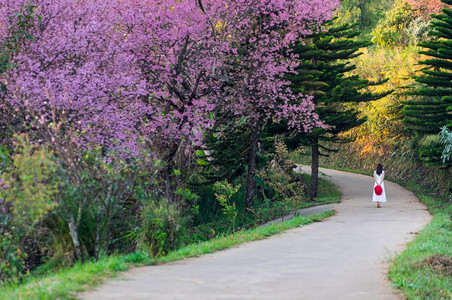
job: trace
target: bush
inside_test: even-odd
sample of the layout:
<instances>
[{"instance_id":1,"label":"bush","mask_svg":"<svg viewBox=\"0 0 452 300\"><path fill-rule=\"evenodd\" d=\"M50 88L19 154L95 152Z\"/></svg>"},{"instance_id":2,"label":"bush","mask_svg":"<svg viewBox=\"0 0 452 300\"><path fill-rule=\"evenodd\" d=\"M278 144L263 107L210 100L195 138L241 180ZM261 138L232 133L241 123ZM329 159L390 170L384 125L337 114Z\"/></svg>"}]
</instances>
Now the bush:
<instances>
[{"instance_id":1,"label":"bush","mask_svg":"<svg viewBox=\"0 0 452 300\"><path fill-rule=\"evenodd\" d=\"M3 177L8 187L3 193L5 201L11 204L10 208L13 218L13 224L21 230L25 235L33 229L35 225L39 222L50 212L54 210L57 204L53 200L54 196L58 191L59 182L55 180L56 164L51 154L43 147L38 147L33 145L28 141L28 137L24 135L18 137L16 146L15 153L12 157L12 165L4 172Z\"/></svg>"},{"instance_id":2,"label":"bush","mask_svg":"<svg viewBox=\"0 0 452 300\"><path fill-rule=\"evenodd\" d=\"M443 146L442 154L441 158L443 163L452 160L452 133L446 126L442 126L440 134L439 132L440 138L440 142Z\"/></svg>"},{"instance_id":3,"label":"bush","mask_svg":"<svg viewBox=\"0 0 452 300\"><path fill-rule=\"evenodd\" d=\"M385 18L381 19L371 34L373 36L372 41L383 47L401 47L411 45L415 45L419 42L428 38L427 34L429 30L428 25L431 18L424 14L419 14L419 10L414 9L420 5L416 5L416 1L399 0L395 2L393 7L386 12ZM435 11L439 11L437 8ZM428 12L432 13L433 11Z\"/></svg>"},{"instance_id":4,"label":"bush","mask_svg":"<svg viewBox=\"0 0 452 300\"><path fill-rule=\"evenodd\" d=\"M408 29L411 22L414 18L412 9L410 4L402 1L399 1L395 3L393 8L386 13L386 18L380 20L380 21L375 29L372 33L372 42L376 43L380 46L387 47L408 45L411 41L411 37L408 33L407 29Z\"/></svg>"},{"instance_id":5,"label":"bush","mask_svg":"<svg viewBox=\"0 0 452 300\"><path fill-rule=\"evenodd\" d=\"M0 283L6 284L19 282L23 274L25 267L25 262L26 254L20 249L19 242L19 238L17 233L15 234L10 231L8 232L0 227L0 236L2 237L0 240Z\"/></svg>"},{"instance_id":6,"label":"bush","mask_svg":"<svg viewBox=\"0 0 452 300\"><path fill-rule=\"evenodd\" d=\"M53 248L57 250L53 254L58 261L70 264L77 260L82 260L92 257L97 258L104 253L108 253L112 248L132 250L130 246L121 245L119 241L124 239L124 232L127 232L139 213L133 198L134 191L137 183L147 178L139 178L138 174L146 168L152 170L153 166L143 160L133 159L126 160L115 152L107 152L99 146L85 151L79 149L80 153L76 153L73 160L60 160L59 178L64 183L55 197L58 205L55 216L47 220L46 224L55 236ZM64 258L60 255L64 253Z\"/></svg>"},{"instance_id":7,"label":"bush","mask_svg":"<svg viewBox=\"0 0 452 300\"><path fill-rule=\"evenodd\" d=\"M352 23L359 22L360 31L362 32L361 36L367 37L374 28L379 21L384 18L384 14L393 4L394 0L365 0L367 1L359 0L340 0L340 6L336 14L337 18L337 22L340 24Z\"/></svg>"},{"instance_id":8,"label":"bush","mask_svg":"<svg viewBox=\"0 0 452 300\"><path fill-rule=\"evenodd\" d=\"M240 185L234 187L225 180L224 181L215 183L214 187L215 191L215 198L220 204L222 208L223 213L227 218L230 223L230 230L235 231L235 227L236 223L237 215L238 214L237 209L235 202L231 201L232 196L238 192L240 188Z\"/></svg>"},{"instance_id":9,"label":"bush","mask_svg":"<svg viewBox=\"0 0 452 300\"><path fill-rule=\"evenodd\" d=\"M147 206L141 211L141 225L137 234L138 248L148 253L151 257L155 257L164 255L170 251L177 249L181 245L182 239L183 219L179 211L175 205L168 203L164 200L157 202L151 200Z\"/></svg>"},{"instance_id":10,"label":"bush","mask_svg":"<svg viewBox=\"0 0 452 300\"><path fill-rule=\"evenodd\" d=\"M305 197L306 189L307 188L301 175L299 174L295 174L293 171L295 165L291 159L285 144L281 142L275 143L275 157L266 167L258 172L259 178L264 181L264 187L268 188L275 196L275 200L279 201L283 204L284 212L288 208L295 208L298 203L302 202Z\"/></svg>"},{"instance_id":11,"label":"bush","mask_svg":"<svg viewBox=\"0 0 452 300\"><path fill-rule=\"evenodd\" d=\"M0 243L0 281L7 282L18 282L25 271L27 254L26 252L27 240L38 239L33 236L39 224L50 213L54 211L56 204L52 199L58 190L59 183L55 179L56 165L51 154L45 148L30 144L26 135L17 137L15 154L11 156L9 164L4 164L4 171L0 180L0 234L1 238ZM6 161L5 156L1 161ZM28 249L34 252L35 249Z\"/></svg>"},{"instance_id":12,"label":"bush","mask_svg":"<svg viewBox=\"0 0 452 300\"><path fill-rule=\"evenodd\" d=\"M15 232L17 229L11 225L11 217L8 212L6 201L2 197L0 193L0 237L1 235L0 244L0 283L15 283L19 281L25 268L25 262L26 254L20 250L19 233ZM0 192L4 189L9 188L0 177Z\"/></svg>"}]
</instances>

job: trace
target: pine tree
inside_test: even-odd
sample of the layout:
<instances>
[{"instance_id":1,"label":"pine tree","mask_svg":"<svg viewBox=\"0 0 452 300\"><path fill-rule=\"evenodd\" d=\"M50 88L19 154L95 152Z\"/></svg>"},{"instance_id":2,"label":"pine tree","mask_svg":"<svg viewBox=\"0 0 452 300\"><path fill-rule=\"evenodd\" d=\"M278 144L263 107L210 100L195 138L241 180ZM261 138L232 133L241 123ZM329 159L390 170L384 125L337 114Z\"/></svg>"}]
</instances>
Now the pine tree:
<instances>
[{"instance_id":1,"label":"pine tree","mask_svg":"<svg viewBox=\"0 0 452 300\"><path fill-rule=\"evenodd\" d=\"M313 198L317 196L319 156L335 150L326 147L324 142L342 143L351 141L338 136L339 134L364 123L367 119L358 117L358 112L348 104L377 100L392 92L374 93L365 88L372 85L380 84L383 82L371 82L356 75L350 75L350 71L356 68L349 60L360 55L359 48L368 47L372 43L353 39L360 34L356 29L357 24L345 24L336 26L330 22L326 24L327 31L320 31L312 36L310 43L299 43L294 50L299 56L301 62L297 69L297 74L288 75L288 79L292 82L293 91L310 94L314 96L315 111L328 128L318 128L308 133L300 133L286 142L293 147L301 144L311 147L312 163L310 197Z\"/></svg>"},{"instance_id":2,"label":"pine tree","mask_svg":"<svg viewBox=\"0 0 452 300\"><path fill-rule=\"evenodd\" d=\"M421 74L413 79L421 86L406 93L412 96L414 98L403 103L404 122L407 129L416 133L419 143L418 147L420 158L427 163L431 165L439 165L442 163L441 156L443 148L439 140L438 134L443 126L452 127L452 10L448 7L444 7L441 14L434 15L430 25L432 29L429 33L432 39L428 41L424 41L418 44L425 49L419 52L429 57L419 62L419 64L425 67L421 70ZM444 4L452 5L452 0L442 0ZM448 167L452 166L452 162L447 162L442 165Z\"/></svg>"}]
</instances>

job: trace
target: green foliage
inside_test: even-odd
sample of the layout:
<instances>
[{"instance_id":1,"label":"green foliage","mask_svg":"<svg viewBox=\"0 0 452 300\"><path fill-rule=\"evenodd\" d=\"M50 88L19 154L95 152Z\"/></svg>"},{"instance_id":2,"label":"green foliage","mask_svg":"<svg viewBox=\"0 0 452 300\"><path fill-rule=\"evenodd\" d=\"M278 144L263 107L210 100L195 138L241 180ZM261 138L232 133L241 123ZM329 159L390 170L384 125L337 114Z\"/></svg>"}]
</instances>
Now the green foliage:
<instances>
[{"instance_id":1,"label":"green foliage","mask_svg":"<svg viewBox=\"0 0 452 300\"><path fill-rule=\"evenodd\" d=\"M328 128L317 128L308 134L301 133L290 138L288 142L291 146L297 145L296 141L304 145L316 145L323 141L347 142L347 139L341 138L338 134L360 125L365 122L365 118L360 118L356 110L350 103L356 103L373 101L388 95L391 91L372 92L367 87L382 84L384 79L374 83L349 73L357 67L350 62L350 60L361 55L358 51L362 48L371 45L367 42L353 40L359 33L356 29L356 25L348 24L337 26L328 25L327 30L312 36L311 43L297 45L294 50L300 57L301 64L296 68L297 74L288 76L294 90L314 95L315 111ZM329 149L322 147L324 151Z\"/></svg>"},{"instance_id":2,"label":"green foliage","mask_svg":"<svg viewBox=\"0 0 452 300\"><path fill-rule=\"evenodd\" d=\"M403 103L404 107L403 112L405 116L404 121L406 128L417 134L422 142L422 137L430 135L436 135L443 126L452 127L452 92L451 85L452 63L452 56L451 45L452 33L449 28L452 26L452 11L449 6L443 8L443 13L438 15L434 15L431 24L432 31L430 33L432 40L419 43L419 45L424 48L420 53L426 55L428 58L418 62L424 67L421 71L421 75L413 77L419 85L406 93L412 96L412 99ZM420 156L426 163L446 167L452 166L452 162L441 160L442 147L438 141L434 143L425 143L419 147Z\"/></svg>"},{"instance_id":3,"label":"green foliage","mask_svg":"<svg viewBox=\"0 0 452 300\"><path fill-rule=\"evenodd\" d=\"M158 164L144 154L138 159L131 159L127 161L116 153L104 153L104 149L98 147L85 151L71 159L64 158L59 160L59 171L58 176L62 183L59 193L55 196L58 206L54 215L45 222L46 227L52 232L54 245L49 252L56 265L60 263L71 265L77 260L82 260L92 257L97 258L104 253L108 253L114 248L121 251L134 251L135 244L129 242L126 237L126 233L139 223L139 214L141 207L139 199L147 197L148 190L153 188L151 183L155 181ZM144 188L145 184L150 186Z\"/></svg>"},{"instance_id":4,"label":"green foliage","mask_svg":"<svg viewBox=\"0 0 452 300\"><path fill-rule=\"evenodd\" d=\"M362 13L359 0L343 0L345 1L341 1L340 7L337 11L336 15L338 24L355 23L359 22L362 15Z\"/></svg>"},{"instance_id":5,"label":"green foliage","mask_svg":"<svg viewBox=\"0 0 452 300\"><path fill-rule=\"evenodd\" d=\"M50 214L54 213L57 205L54 199L60 185L56 177L57 166L53 156L44 147L30 144L27 136L23 135L17 137L14 154L8 158L8 153L2 153L5 168L0 179L0 234L2 238L0 242L0 281L11 282L16 282L20 281L25 270L25 260L27 256L27 246L24 242L39 239L33 235L38 232L39 226Z\"/></svg>"},{"instance_id":6,"label":"green foliage","mask_svg":"<svg viewBox=\"0 0 452 300\"><path fill-rule=\"evenodd\" d=\"M209 161L209 163L203 167L203 175L210 183L225 179L231 181L242 175L246 172L247 160L247 155L251 133L250 128L244 124L244 120L237 121L224 122L225 124L216 130L217 131L210 135L206 142L207 151L198 152L199 157ZM225 120L228 118L233 116L225 116Z\"/></svg>"},{"instance_id":7,"label":"green foliage","mask_svg":"<svg viewBox=\"0 0 452 300\"><path fill-rule=\"evenodd\" d=\"M6 202L10 203L13 220L14 225L18 227L25 235L31 231L35 225L39 222L49 213L53 211L57 205L54 201L54 196L57 194L60 183L54 178L57 166L51 154L45 148L35 146L30 143L25 135L18 137L15 153L12 157L12 165L3 174L6 183L10 187L3 192Z\"/></svg>"},{"instance_id":8,"label":"green foliage","mask_svg":"<svg viewBox=\"0 0 452 300\"><path fill-rule=\"evenodd\" d=\"M444 125L441 129L440 136L440 142L443 146L444 148L441 156L443 163L447 163L445 162L448 161L452 160L452 132L448 130L449 129L445 126Z\"/></svg>"},{"instance_id":9,"label":"green foliage","mask_svg":"<svg viewBox=\"0 0 452 300\"><path fill-rule=\"evenodd\" d=\"M0 243L0 284L12 284L20 282L21 278L23 277L23 273L25 269L25 263L26 253L21 250L19 237L19 233L16 232L15 228L12 228L9 230L6 229L5 219L1 214L0 217L0 236L1 236Z\"/></svg>"},{"instance_id":10,"label":"green foliage","mask_svg":"<svg viewBox=\"0 0 452 300\"><path fill-rule=\"evenodd\" d=\"M340 3L340 7L337 12L337 24L354 23L359 22L359 27L362 32L361 36L367 38L368 38L369 34L375 27L379 21L385 17L385 12L390 9L393 4L394 0L368 0L364 1L360 0L341 0Z\"/></svg>"},{"instance_id":11,"label":"green foliage","mask_svg":"<svg viewBox=\"0 0 452 300\"><path fill-rule=\"evenodd\" d=\"M452 268L452 250L449 246L452 235L452 224L450 220L452 213L452 206L440 199L425 195L421 195L420 199L428 206L434 217L430 224L424 229L421 232L402 254L396 257L394 262L389 271L389 276L395 286L402 289L408 299L450 299L452 296L452 279L450 275Z\"/></svg>"},{"instance_id":12,"label":"green foliage","mask_svg":"<svg viewBox=\"0 0 452 300\"><path fill-rule=\"evenodd\" d=\"M125 209L124 205L128 196L132 194L135 184L135 180L140 169L137 165L137 161L126 161L115 153L109 153L107 162L102 154L103 150L99 147L85 154L82 161L81 185L76 187L78 194L82 195L86 204L86 213L90 216L86 218L94 223L90 232L92 236L91 241L94 248L92 252L96 258L103 252L107 251L109 248L116 229L113 224L115 219L121 219ZM71 199L64 199L68 203Z\"/></svg>"},{"instance_id":13,"label":"green foliage","mask_svg":"<svg viewBox=\"0 0 452 300\"><path fill-rule=\"evenodd\" d=\"M416 39L409 33L413 30L409 29L414 19L414 13L411 7L411 5L403 0L397 0L394 4L393 8L387 11L385 18L382 18L372 33L372 41L380 46L385 47L401 46L416 42Z\"/></svg>"},{"instance_id":14,"label":"green foliage","mask_svg":"<svg viewBox=\"0 0 452 300\"><path fill-rule=\"evenodd\" d=\"M429 165L434 165L432 166L438 165L438 163L441 159L443 148L440 142L440 137L437 135L424 135L418 140L417 148L419 155L423 162Z\"/></svg>"},{"instance_id":15,"label":"green foliage","mask_svg":"<svg viewBox=\"0 0 452 300\"><path fill-rule=\"evenodd\" d=\"M232 196L238 192L240 188L240 184L234 187L226 180L221 182L216 182L214 186L216 200L220 203L224 215L226 216L230 223L230 228L234 233L235 227L237 215L237 208L235 202L231 201Z\"/></svg>"},{"instance_id":16,"label":"green foliage","mask_svg":"<svg viewBox=\"0 0 452 300\"><path fill-rule=\"evenodd\" d=\"M295 174L293 170L295 165L291 159L286 145L282 142L275 142L275 155L273 160L263 169L258 172L259 178L263 180L265 184L264 186L264 196L267 200L271 200L266 197L265 192L266 188L275 195L275 200L280 202L283 206L283 213L285 213L288 208L293 208L297 207L297 204L302 202L305 197L306 190L306 186L301 174Z\"/></svg>"},{"instance_id":17,"label":"green foliage","mask_svg":"<svg viewBox=\"0 0 452 300\"><path fill-rule=\"evenodd\" d=\"M11 160L10 151L6 146L0 144L0 174L2 174L7 167L8 166L11 164Z\"/></svg>"},{"instance_id":18,"label":"green foliage","mask_svg":"<svg viewBox=\"0 0 452 300\"><path fill-rule=\"evenodd\" d=\"M151 199L141 212L141 225L135 235L138 244L138 248L144 251L150 255L150 257L156 257L164 255L180 246L183 226L183 219L179 211L175 205L162 200L157 202Z\"/></svg>"},{"instance_id":19,"label":"green foliage","mask_svg":"<svg viewBox=\"0 0 452 300\"><path fill-rule=\"evenodd\" d=\"M20 234L17 227L12 226L11 221L11 216L9 210L9 206L3 197L4 190L8 189L9 187L0 176L0 257L0 285L5 282L5 284L18 282L21 278L25 267L24 259L26 258L26 253L21 251L20 244ZM6 148L0 146L0 175L1 175L10 163L11 159Z\"/></svg>"},{"instance_id":20,"label":"green foliage","mask_svg":"<svg viewBox=\"0 0 452 300\"><path fill-rule=\"evenodd\" d=\"M196 194L190 191L191 190L187 188L183 189L181 188L176 191L176 194L182 196L186 201L185 206L189 207L190 211L193 216L197 216L199 213L200 207L199 203L199 199L200 197Z\"/></svg>"},{"instance_id":21,"label":"green foliage","mask_svg":"<svg viewBox=\"0 0 452 300\"><path fill-rule=\"evenodd\" d=\"M286 165L290 168L291 176L294 186L298 184L299 188L294 189L296 197L300 197L299 201L292 199L278 201L273 193L258 174L257 178L259 190L262 194L263 198L256 202L252 210L245 210L243 205L244 201L244 190L243 183L239 191L230 197L230 203L235 203L237 208L236 230L251 228L261 225L286 215L290 211L319 205L339 202L341 195L337 187L332 183L322 179L319 182L319 194L315 201L303 201L306 189L305 182L309 182L309 176L305 174L293 173L292 171L293 165ZM209 217L197 218L197 222L193 224L193 227L188 228L184 240L187 243L196 243L212 239L219 236L222 236L231 232L231 222L223 212L220 205L218 205L218 212ZM218 203L215 199L213 194L211 199L209 194L199 193L203 201L209 202L213 205ZM201 209L201 213L205 213L205 209Z\"/></svg>"}]
</instances>

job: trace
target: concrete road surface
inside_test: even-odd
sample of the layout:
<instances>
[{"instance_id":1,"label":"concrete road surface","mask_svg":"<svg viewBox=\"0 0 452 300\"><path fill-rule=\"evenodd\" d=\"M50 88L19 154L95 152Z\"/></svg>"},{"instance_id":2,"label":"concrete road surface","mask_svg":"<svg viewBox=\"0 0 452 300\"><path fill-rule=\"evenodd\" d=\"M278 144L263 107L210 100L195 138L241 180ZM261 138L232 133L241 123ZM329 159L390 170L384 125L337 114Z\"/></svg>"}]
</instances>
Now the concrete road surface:
<instances>
[{"instance_id":1,"label":"concrete road surface","mask_svg":"<svg viewBox=\"0 0 452 300\"><path fill-rule=\"evenodd\" d=\"M83 299L342 299L404 299L392 287L386 277L388 262L396 253L400 253L422 228L430 221L431 217L426 209L411 192L391 182L386 182L387 196L388 202L379 209L371 201L371 194L373 183L372 177L331 170L321 169L342 191L342 203L336 206L337 214L329 220L290 230L282 234L260 241L243 244L237 247L200 257L162 265L137 268L133 269L116 279L110 280L95 290L77 295Z\"/></svg>"}]
</instances>

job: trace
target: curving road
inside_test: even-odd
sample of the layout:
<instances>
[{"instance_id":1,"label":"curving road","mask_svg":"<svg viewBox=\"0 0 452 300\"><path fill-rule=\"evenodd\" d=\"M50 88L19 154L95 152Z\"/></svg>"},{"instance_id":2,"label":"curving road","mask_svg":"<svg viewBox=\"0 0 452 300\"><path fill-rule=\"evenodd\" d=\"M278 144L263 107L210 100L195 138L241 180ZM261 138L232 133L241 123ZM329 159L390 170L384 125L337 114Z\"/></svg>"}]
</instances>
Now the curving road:
<instances>
[{"instance_id":1,"label":"curving road","mask_svg":"<svg viewBox=\"0 0 452 300\"><path fill-rule=\"evenodd\" d=\"M280 235L201 257L162 265L137 268L127 272L118 279L110 280L95 290L77 295L83 299L404 299L392 287L386 276L388 262L395 253L399 253L430 220L430 214L411 192L394 183L386 181L388 203L378 210L370 200L373 182L372 177L324 169L320 169L329 179L339 186L342 192L342 202L335 207L337 214L329 220L290 230Z\"/></svg>"}]
</instances>

